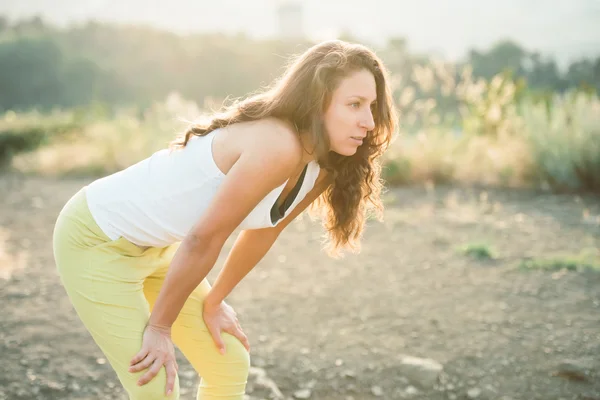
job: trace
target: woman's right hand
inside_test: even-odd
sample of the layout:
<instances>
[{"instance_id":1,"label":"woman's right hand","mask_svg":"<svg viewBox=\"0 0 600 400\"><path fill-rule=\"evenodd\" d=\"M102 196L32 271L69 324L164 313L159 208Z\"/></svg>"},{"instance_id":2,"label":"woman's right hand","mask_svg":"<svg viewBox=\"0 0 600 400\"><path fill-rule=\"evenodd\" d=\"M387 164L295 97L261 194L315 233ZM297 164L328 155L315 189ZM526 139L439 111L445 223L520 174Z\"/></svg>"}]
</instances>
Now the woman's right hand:
<instances>
[{"instance_id":1,"label":"woman's right hand","mask_svg":"<svg viewBox=\"0 0 600 400\"><path fill-rule=\"evenodd\" d=\"M138 385L141 386L151 381L159 372L162 367L165 366L167 379L166 387L165 391L167 396L171 394L174 388L178 366L176 361L174 348L171 337L171 332L170 328L148 325L145 329L143 336L143 340L141 350L131 359L129 372L138 372L150 368L138 381Z\"/></svg>"}]
</instances>

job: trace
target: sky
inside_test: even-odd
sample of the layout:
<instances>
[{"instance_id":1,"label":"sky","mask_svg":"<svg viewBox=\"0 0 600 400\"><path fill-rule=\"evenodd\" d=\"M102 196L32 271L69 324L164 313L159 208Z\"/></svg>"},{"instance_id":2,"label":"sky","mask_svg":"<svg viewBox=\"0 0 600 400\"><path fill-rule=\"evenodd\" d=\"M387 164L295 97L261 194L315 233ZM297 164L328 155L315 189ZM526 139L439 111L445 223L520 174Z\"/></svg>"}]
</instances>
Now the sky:
<instances>
[{"instance_id":1,"label":"sky","mask_svg":"<svg viewBox=\"0 0 600 400\"><path fill-rule=\"evenodd\" d=\"M448 59L461 59L472 47L482 50L503 39L513 39L529 50L535 50L554 57L560 64L585 56L600 57L600 0L396 0L303 0L303 28L308 37L316 40L332 38L344 30L371 44L382 44L389 36L401 36L407 39L411 50L418 52L432 52ZM206 32L245 33L258 38L275 36L278 28L275 8L282 0L105 0L0 0L0 13L14 19L38 14L52 22L61 25L93 19L125 23L142 23L180 33Z\"/></svg>"}]
</instances>

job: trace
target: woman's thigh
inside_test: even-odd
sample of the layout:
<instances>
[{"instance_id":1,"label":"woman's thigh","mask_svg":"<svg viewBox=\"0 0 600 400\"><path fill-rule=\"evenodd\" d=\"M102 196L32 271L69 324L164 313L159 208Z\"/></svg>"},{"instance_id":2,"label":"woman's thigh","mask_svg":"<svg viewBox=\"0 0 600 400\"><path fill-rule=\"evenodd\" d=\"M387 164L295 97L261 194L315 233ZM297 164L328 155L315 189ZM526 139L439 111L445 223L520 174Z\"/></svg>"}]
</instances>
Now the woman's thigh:
<instances>
[{"instance_id":1,"label":"woman's thigh","mask_svg":"<svg viewBox=\"0 0 600 400\"><path fill-rule=\"evenodd\" d=\"M74 200L61 214L57 221L53 241L55 259L58 272L69 298L77 314L94 340L106 357L131 399L164 399L166 376L164 369L149 383L141 387L136 384L145 371L133 373L127 372L131 358L141 349L143 333L151 311L143 291L143 282L156 266L134 253L138 251L134 245L124 239L110 240L104 236L92 222L84 207L85 203L80 198ZM179 397L179 386L177 381L174 393L171 399Z\"/></svg>"},{"instance_id":2,"label":"woman's thigh","mask_svg":"<svg viewBox=\"0 0 600 400\"><path fill-rule=\"evenodd\" d=\"M192 365L196 371L202 378L198 390L197 399L208 400L216 399L223 400L241 400L244 396L250 365L250 356L243 344L235 337L227 333L221 333L226 347L226 355L220 354L202 318L203 301L210 289L210 285L205 278L187 299L172 328L173 341ZM163 267L158 269L144 281L144 292L152 308L157 297L169 267L170 255L164 261Z\"/></svg>"}]
</instances>

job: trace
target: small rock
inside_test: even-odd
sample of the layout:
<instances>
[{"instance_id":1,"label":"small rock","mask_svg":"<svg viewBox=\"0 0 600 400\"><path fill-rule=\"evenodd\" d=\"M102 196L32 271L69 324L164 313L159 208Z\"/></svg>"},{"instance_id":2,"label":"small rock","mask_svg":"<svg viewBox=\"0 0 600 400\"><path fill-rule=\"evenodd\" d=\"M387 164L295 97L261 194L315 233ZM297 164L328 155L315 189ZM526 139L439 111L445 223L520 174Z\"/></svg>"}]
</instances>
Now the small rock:
<instances>
[{"instance_id":1,"label":"small rock","mask_svg":"<svg viewBox=\"0 0 600 400\"><path fill-rule=\"evenodd\" d=\"M257 357L256 356L253 360L253 364L257 367L261 368L265 367L267 363L266 362L263 358Z\"/></svg>"},{"instance_id":2,"label":"small rock","mask_svg":"<svg viewBox=\"0 0 600 400\"><path fill-rule=\"evenodd\" d=\"M342 372L342 377L349 378L354 378L356 377L356 373L352 370L346 370Z\"/></svg>"},{"instance_id":3,"label":"small rock","mask_svg":"<svg viewBox=\"0 0 600 400\"><path fill-rule=\"evenodd\" d=\"M487 384L485 387L486 394L495 395L497 392L496 388L492 385L491 384Z\"/></svg>"},{"instance_id":4,"label":"small rock","mask_svg":"<svg viewBox=\"0 0 600 400\"><path fill-rule=\"evenodd\" d=\"M192 379L198 376L198 375L195 370L189 370L189 369L181 372L180 375L181 375L187 379Z\"/></svg>"},{"instance_id":5,"label":"small rock","mask_svg":"<svg viewBox=\"0 0 600 400\"><path fill-rule=\"evenodd\" d=\"M432 359L420 358L408 356L402 356L400 365L399 366L399 374L407 377L411 383L415 384L423 388L433 388L439 378L439 376L443 369L443 365Z\"/></svg>"},{"instance_id":6,"label":"small rock","mask_svg":"<svg viewBox=\"0 0 600 400\"><path fill-rule=\"evenodd\" d=\"M343 360L341 359L336 359L335 364L336 366L340 366L343 365Z\"/></svg>"},{"instance_id":7,"label":"small rock","mask_svg":"<svg viewBox=\"0 0 600 400\"><path fill-rule=\"evenodd\" d=\"M470 399L474 399L478 398L481 394L481 390L478 388L472 388L467 391L467 397Z\"/></svg>"},{"instance_id":8,"label":"small rock","mask_svg":"<svg viewBox=\"0 0 600 400\"><path fill-rule=\"evenodd\" d=\"M29 380L31 381L35 381L37 378L37 377L33 372L32 370L28 370L26 374Z\"/></svg>"},{"instance_id":9,"label":"small rock","mask_svg":"<svg viewBox=\"0 0 600 400\"><path fill-rule=\"evenodd\" d=\"M307 382L303 385L305 388L312 389L316 386L317 381L314 379L311 380Z\"/></svg>"},{"instance_id":10,"label":"small rock","mask_svg":"<svg viewBox=\"0 0 600 400\"><path fill-rule=\"evenodd\" d=\"M408 395L414 395L419 393L418 389L413 386L409 386L405 389L405 393Z\"/></svg>"},{"instance_id":11,"label":"small rock","mask_svg":"<svg viewBox=\"0 0 600 400\"><path fill-rule=\"evenodd\" d=\"M39 197L33 197L31 200L31 206L35 208L41 209L44 208L44 204L43 200Z\"/></svg>"},{"instance_id":12,"label":"small rock","mask_svg":"<svg viewBox=\"0 0 600 400\"><path fill-rule=\"evenodd\" d=\"M302 390L298 390L293 394L295 398L300 399L306 399L310 398L311 394L312 394L310 389L300 389Z\"/></svg>"},{"instance_id":13,"label":"small rock","mask_svg":"<svg viewBox=\"0 0 600 400\"><path fill-rule=\"evenodd\" d=\"M45 384L47 388L57 391L61 391L65 389L65 385L61 383L52 381L47 381Z\"/></svg>"},{"instance_id":14,"label":"small rock","mask_svg":"<svg viewBox=\"0 0 600 400\"><path fill-rule=\"evenodd\" d=\"M577 381L584 381L588 379L591 367L590 363L583 360L565 360L559 364L556 370L553 374L554 376L558 376L572 380Z\"/></svg>"},{"instance_id":15,"label":"small rock","mask_svg":"<svg viewBox=\"0 0 600 400\"><path fill-rule=\"evenodd\" d=\"M271 392L270 395L272 399L281 399L285 398L273 380L271 380L267 375L265 370L261 368L254 367L250 367L249 374L249 379L254 379L254 387L261 387Z\"/></svg>"},{"instance_id":16,"label":"small rock","mask_svg":"<svg viewBox=\"0 0 600 400\"><path fill-rule=\"evenodd\" d=\"M379 397L379 396L383 396L384 393L381 387L377 386L372 386L371 389L372 394Z\"/></svg>"}]
</instances>

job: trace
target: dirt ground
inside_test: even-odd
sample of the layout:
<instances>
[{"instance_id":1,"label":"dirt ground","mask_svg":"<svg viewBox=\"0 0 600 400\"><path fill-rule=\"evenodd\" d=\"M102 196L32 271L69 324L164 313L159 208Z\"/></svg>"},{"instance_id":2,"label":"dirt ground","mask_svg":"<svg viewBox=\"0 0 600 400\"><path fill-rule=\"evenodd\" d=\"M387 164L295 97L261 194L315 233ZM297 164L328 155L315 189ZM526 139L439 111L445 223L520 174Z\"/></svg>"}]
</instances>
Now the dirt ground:
<instances>
[{"instance_id":1,"label":"dirt ground","mask_svg":"<svg viewBox=\"0 0 600 400\"><path fill-rule=\"evenodd\" d=\"M553 256L600 252L600 198L589 196L555 195L537 192L447 187L394 189L386 195L386 222L370 222L364 236L363 253L332 261L320 249L321 227L305 218L290 226L259 266L236 288L228 300L236 310L252 345L252 366L263 370L286 399L298 398L355 400L362 399L600 399L600 272L587 271L524 271L517 267L521 261ZM0 399L125 399L117 379L75 314L56 275L51 249L52 226L63 203L89 180L59 180L0 176L0 355ZM406 355L436 360L444 367L433 386L421 388L401 371L401 358ZM194 399L198 377L178 352L183 399ZM461 245L487 242L497 257L483 260L458 251ZM270 398L256 387L248 399ZM229 242L210 277L214 278L232 241Z\"/></svg>"}]
</instances>

